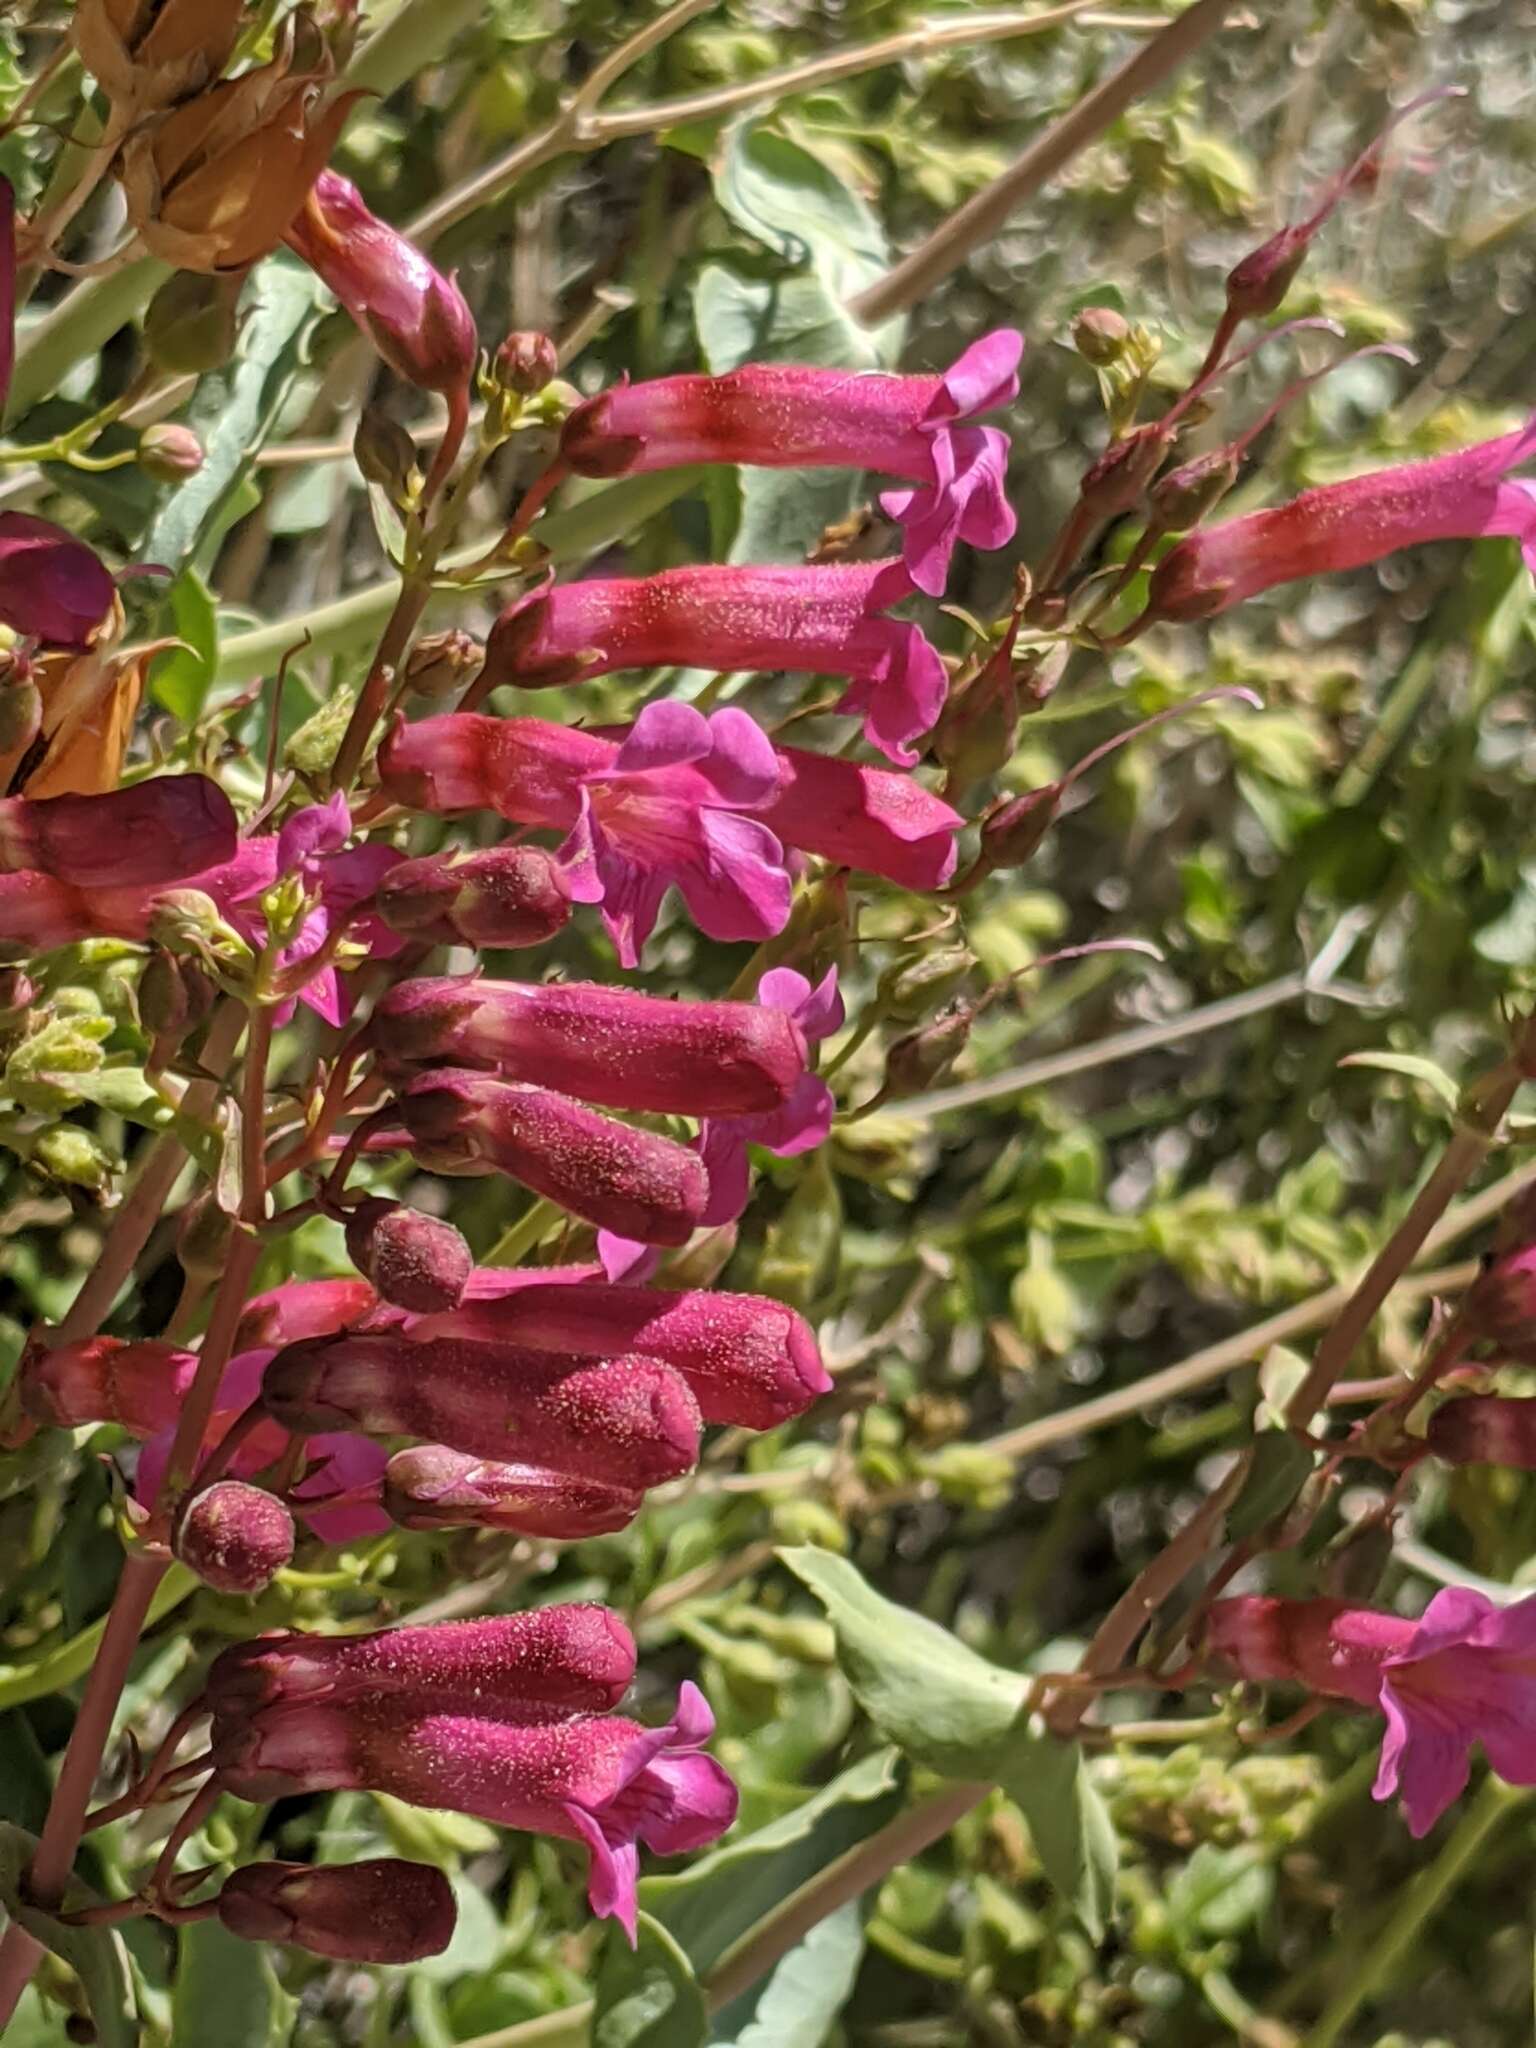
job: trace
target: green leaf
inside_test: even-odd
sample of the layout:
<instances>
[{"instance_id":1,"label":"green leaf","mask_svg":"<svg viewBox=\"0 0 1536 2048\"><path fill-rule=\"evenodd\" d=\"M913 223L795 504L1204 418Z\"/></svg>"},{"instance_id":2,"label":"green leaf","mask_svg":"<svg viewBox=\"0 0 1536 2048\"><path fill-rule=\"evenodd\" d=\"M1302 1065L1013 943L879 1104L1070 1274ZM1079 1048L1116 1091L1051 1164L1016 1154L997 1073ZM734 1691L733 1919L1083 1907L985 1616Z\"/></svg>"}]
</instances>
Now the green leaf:
<instances>
[{"instance_id":1,"label":"green leaf","mask_svg":"<svg viewBox=\"0 0 1536 2048\"><path fill-rule=\"evenodd\" d=\"M801 1942L785 1954L766 1978L716 2014L710 2040L734 2048L821 2048L853 1988L864 1949L863 1925L857 1902L851 1902L815 1925Z\"/></svg>"},{"instance_id":2,"label":"green leaf","mask_svg":"<svg viewBox=\"0 0 1536 2048\"><path fill-rule=\"evenodd\" d=\"M639 1893L646 1911L682 1944L700 1977L708 1974L727 1950L821 1871L892 1820L902 1805L899 1758L889 1749L862 1759L789 1814L710 1853L683 1872L643 1879Z\"/></svg>"},{"instance_id":3,"label":"green leaf","mask_svg":"<svg viewBox=\"0 0 1536 2048\"><path fill-rule=\"evenodd\" d=\"M170 650L153 664L149 683L150 695L182 722L190 723L199 711L217 668L219 636L215 603L203 579L190 567L177 577L169 592L173 632L186 646Z\"/></svg>"},{"instance_id":4,"label":"green leaf","mask_svg":"<svg viewBox=\"0 0 1536 2048\"><path fill-rule=\"evenodd\" d=\"M883 1598L842 1558L812 1547L780 1550L779 1557L823 1603L837 1633L839 1663L860 1704L878 1727L916 1761L958 1781L990 1780L1004 1787L1025 1812L1044 1870L1097 1940L1112 1910L1117 1847L1108 1812L1090 1780L1080 1747L1043 1733L1025 1716L1027 1682L978 1656L942 1627Z\"/></svg>"},{"instance_id":5,"label":"green leaf","mask_svg":"<svg viewBox=\"0 0 1536 2048\"><path fill-rule=\"evenodd\" d=\"M16 1826L0 1822L0 1901L33 1938L64 1960L80 1979L94 2026L98 2048L135 2048L140 2032L132 2000L123 1941L117 1931L109 1927L68 1925L19 1901L19 1885L36 1849L36 1838ZM101 1903L96 1895L79 1886L69 1894L69 1906ZM221 2048L210 2037L209 2048Z\"/></svg>"},{"instance_id":6,"label":"green leaf","mask_svg":"<svg viewBox=\"0 0 1536 2048\"><path fill-rule=\"evenodd\" d=\"M204 446L204 466L169 497L144 540L144 559L180 573L203 544L220 530L219 522L275 425L301 361L307 332L328 297L313 272L287 255L276 255L258 266L250 291L251 314L244 323L231 363L201 378L184 418Z\"/></svg>"},{"instance_id":7,"label":"green leaf","mask_svg":"<svg viewBox=\"0 0 1536 2048\"><path fill-rule=\"evenodd\" d=\"M701 2048L708 2038L708 2024L702 1992L685 1953L661 1924L642 1911L638 1919L636 1946L631 1950L622 1929L613 1923L598 1967L590 2048Z\"/></svg>"},{"instance_id":8,"label":"green leaf","mask_svg":"<svg viewBox=\"0 0 1536 2048\"><path fill-rule=\"evenodd\" d=\"M265 1946L232 1935L215 1919L186 1925L181 1934L173 2007L173 2040L200 2048L278 2048L290 2038L298 2003L280 1986Z\"/></svg>"},{"instance_id":9,"label":"green leaf","mask_svg":"<svg viewBox=\"0 0 1536 2048\"><path fill-rule=\"evenodd\" d=\"M14 1707L61 1690L85 1674L95 1660L105 1626L105 1616L67 1642L28 1662L0 1667L0 1708ZM146 1619L146 1630L183 1602L202 1583L186 1567L174 1562L157 1588Z\"/></svg>"},{"instance_id":10,"label":"green leaf","mask_svg":"<svg viewBox=\"0 0 1536 2048\"><path fill-rule=\"evenodd\" d=\"M1338 1065L1345 1068L1370 1068L1401 1074L1425 1083L1454 1115L1459 1106L1461 1090L1454 1079L1434 1061L1422 1056L1384 1051L1366 1051L1347 1055L1339 1060Z\"/></svg>"}]
</instances>

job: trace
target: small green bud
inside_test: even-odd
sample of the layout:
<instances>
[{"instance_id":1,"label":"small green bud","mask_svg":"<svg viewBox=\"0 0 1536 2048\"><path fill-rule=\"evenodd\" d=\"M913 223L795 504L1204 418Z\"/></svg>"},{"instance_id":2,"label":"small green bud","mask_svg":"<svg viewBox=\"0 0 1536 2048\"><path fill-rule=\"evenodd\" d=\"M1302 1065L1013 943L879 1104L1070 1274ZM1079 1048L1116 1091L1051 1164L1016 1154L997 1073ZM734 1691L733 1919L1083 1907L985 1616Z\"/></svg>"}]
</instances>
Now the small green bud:
<instances>
[{"instance_id":1,"label":"small green bud","mask_svg":"<svg viewBox=\"0 0 1536 2048\"><path fill-rule=\"evenodd\" d=\"M36 1135L31 1156L33 1165L53 1179L66 1185L76 1186L103 1198L110 1192L122 1162L92 1134L78 1125L55 1123Z\"/></svg>"},{"instance_id":2,"label":"small green bud","mask_svg":"<svg viewBox=\"0 0 1536 2048\"><path fill-rule=\"evenodd\" d=\"M137 453L137 466L154 480L166 484L177 485L200 472L205 459L202 443L189 427L165 421L147 428L140 438Z\"/></svg>"},{"instance_id":3,"label":"small green bud","mask_svg":"<svg viewBox=\"0 0 1536 2048\"><path fill-rule=\"evenodd\" d=\"M365 481L382 489L396 507L404 507L413 500L421 485L415 443L405 428L375 405L364 408L354 434L353 454Z\"/></svg>"},{"instance_id":4,"label":"small green bud","mask_svg":"<svg viewBox=\"0 0 1536 2048\"><path fill-rule=\"evenodd\" d=\"M1113 308L1094 306L1079 311L1072 324L1073 343L1080 355L1096 367L1107 367L1119 361L1126 351L1132 336L1131 323Z\"/></svg>"}]
</instances>

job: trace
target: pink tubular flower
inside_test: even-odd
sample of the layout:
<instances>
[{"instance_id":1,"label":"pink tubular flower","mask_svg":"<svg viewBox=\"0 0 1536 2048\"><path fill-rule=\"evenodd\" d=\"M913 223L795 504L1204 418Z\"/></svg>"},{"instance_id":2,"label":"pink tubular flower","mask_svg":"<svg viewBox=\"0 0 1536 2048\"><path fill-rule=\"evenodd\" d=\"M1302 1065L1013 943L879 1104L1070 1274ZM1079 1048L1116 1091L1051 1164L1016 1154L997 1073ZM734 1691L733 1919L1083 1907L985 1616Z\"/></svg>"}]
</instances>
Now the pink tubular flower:
<instances>
[{"instance_id":1,"label":"pink tubular flower","mask_svg":"<svg viewBox=\"0 0 1536 2048\"><path fill-rule=\"evenodd\" d=\"M289 1429L306 1432L350 1425L377 1435L408 1435L493 1461L504 1457L620 1489L640 1489L680 1477L697 1462L699 1410L684 1380L670 1367L642 1355L594 1361L511 1347L440 1339L417 1342L396 1333L311 1340L280 1352L266 1370L262 1395L269 1412Z\"/></svg>"},{"instance_id":2,"label":"pink tubular flower","mask_svg":"<svg viewBox=\"0 0 1536 2048\"><path fill-rule=\"evenodd\" d=\"M838 708L866 713L866 736L889 757L909 766L918 758L909 741L932 728L943 705L949 681L942 661L917 625L880 615L912 592L912 581L899 561L827 566L690 566L636 579L590 580L561 584L519 599L501 615L486 644L486 672L496 682L538 687L583 680L620 669L680 663L720 670L791 670L847 677L851 685Z\"/></svg>"},{"instance_id":3,"label":"pink tubular flower","mask_svg":"<svg viewBox=\"0 0 1536 2048\"><path fill-rule=\"evenodd\" d=\"M413 1326L414 1336L455 1336L472 1341L508 1343L576 1355L610 1356L637 1351L662 1360L680 1373L694 1393L704 1420L765 1430L803 1412L832 1386L810 1326L793 1309L766 1297L709 1290L672 1290L577 1281L550 1283L534 1271L523 1285L496 1299L466 1300L458 1309Z\"/></svg>"},{"instance_id":4,"label":"pink tubular flower","mask_svg":"<svg viewBox=\"0 0 1536 2048\"><path fill-rule=\"evenodd\" d=\"M619 751L616 740L537 719L467 714L429 718L393 730L379 757L383 786L396 801L410 808L446 814L489 808L520 824L568 831L577 814L583 781L601 789ZM784 844L925 893L942 886L953 874L962 816L910 776L792 747L775 747L777 786L760 813L762 823ZM625 831L624 817L615 810L607 826L612 838ZM671 787L684 802L687 786L680 776ZM638 858L643 846L634 838L625 843Z\"/></svg>"},{"instance_id":5,"label":"pink tubular flower","mask_svg":"<svg viewBox=\"0 0 1536 2048\"><path fill-rule=\"evenodd\" d=\"M943 375L894 376L793 365L751 365L719 376L680 375L604 391L577 409L563 428L561 454L577 474L606 477L708 462L771 467L845 466L913 480L916 489L886 493L881 505L906 528L904 556L915 585L934 596L942 593L956 540L990 549L1010 540L1016 523L1004 493L1009 442L1003 432L966 423L1017 395L1022 336L1004 328L975 341Z\"/></svg>"},{"instance_id":6,"label":"pink tubular flower","mask_svg":"<svg viewBox=\"0 0 1536 2048\"><path fill-rule=\"evenodd\" d=\"M1198 530L1179 542L1160 562L1151 580L1146 618L1190 621L1210 617L1282 582L1362 567L1402 549L1430 541L1496 534L1519 537L1528 567L1536 574L1536 485L1507 481L1509 470L1536 454L1536 416L1520 431L1443 456L1404 464L1305 492L1287 504Z\"/></svg>"},{"instance_id":7,"label":"pink tubular flower","mask_svg":"<svg viewBox=\"0 0 1536 2048\"><path fill-rule=\"evenodd\" d=\"M643 1489L606 1486L529 1464L488 1461L438 1445L424 1445L396 1453L385 1468L381 1503L393 1522L408 1529L468 1526L487 1527L548 1540L570 1541L620 1530L631 1522L644 1503Z\"/></svg>"},{"instance_id":8,"label":"pink tubular flower","mask_svg":"<svg viewBox=\"0 0 1536 2048\"><path fill-rule=\"evenodd\" d=\"M412 1151L429 1170L457 1173L502 1172L596 1226L658 1245L684 1244L700 1222L708 1202L708 1174L696 1154L672 1139L610 1119L563 1095L471 1071L435 1068L414 1081L398 1103Z\"/></svg>"},{"instance_id":9,"label":"pink tubular flower","mask_svg":"<svg viewBox=\"0 0 1536 2048\"><path fill-rule=\"evenodd\" d=\"M1470 1588L1448 1588L1435 1595L1419 1622L1334 1601L1240 1597L1215 1602L1210 1614L1210 1644L1246 1678L1296 1680L1321 1693L1380 1710L1387 1725L1373 1796L1381 1801L1400 1791L1412 1835L1422 1837L1464 1790L1469 1774L1471 1744L1481 1742L1494 1773L1513 1785L1536 1785L1536 1596L1501 1608Z\"/></svg>"},{"instance_id":10,"label":"pink tubular flower","mask_svg":"<svg viewBox=\"0 0 1536 2048\"><path fill-rule=\"evenodd\" d=\"M388 1059L400 1060L448 1059L484 1063L501 1075L620 1110L698 1115L753 1115L779 1111L804 1080L807 1039L790 1012L741 1001L675 1001L599 984L565 983L531 984L468 977L410 980L387 992L375 1012L369 1033Z\"/></svg>"},{"instance_id":11,"label":"pink tubular flower","mask_svg":"<svg viewBox=\"0 0 1536 2048\"><path fill-rule=\"evenodd\" d=\"M71 1428L93 1423L115 1423L137 1438L147 1438L175 1423L197 1368L196 1355L157 1341L130 1342L99 1335L46 1349L37 1345L24 1352L18 1370L18 1389L22 1408L34 1421L50 1426Z\"/></svg>"},{"instance_id":12,"label":"pink tubular flower","mask_svg":"<svg viewBox=\"0 0 1536 2048\"><path fill-rule=\"evenodd\" d=\"M117 591L111 574L87 545L46 519L22 512L0 512L0 620L24 637L62 648L83 648L110 611Z\"/></svg>"},{"instance_id":13,"label":"pink tubular flower","mask_svg":"<svg viewBox=\"0 0 1536 2048\"><path fill-rule=\"evenodd\" d=\"M231 1874L217 1898L218 1917L224 1928L246 1940L289 1943L328 1958L364 1963L405 1964L442 1952L450 1943L456 1922L456 1904L448 1878L434 1866L391 1859L373 1859L351 1864L311 1866L276 1862L253 1863Z\"/></svg>"},{"instance_id":14,"label":"pink tubular flower","mask_svg":"<svg viewBox=\"0 0 1536 2048\"><path fill-rule=\"evenodd\" d=\"M1426 1439L1432 1454L1451 1464L1493 1464L1523 1470L1536 1470L1536 1399L1474 1395L1449 1400L1437 1409L1427 1425Z\"/></svg>"},{"instance_id":15,"label":"pink tubular flower","mask_svg":"<svg viewBox=\"0 0 1536 2048\"><path fill-rule=\"evenodd\" d=\"M204 1698L217 1718L306 1701L374 1697L409 1698L417 1712L449 1707L488 1712L605 1710L619 1704L634 1677L637 1652L629 1630L613 1611L595 1604L569 1602L490 1618L393 1628L351 1636L320 1636L294 1631L256 1637L224 1649L211 1666Z\"/></svg>"},{"instance_id":16,"label":"pink tubular flower","mask_svg":"<svg viewBox=\"0 0 1536 2048\"><path fill-rule=\"evenodd\" d=\"M359 1277L287 1282L248 1301L238 1324L234 1347L237 1353L261 1349L272 1350L303 1339L332 1334L353 1325L381 1307L371 1283Z\"/></svg>"},{"instance_id":17,"label":"pink tubular flower","mask_svg":"<svg viewBox=\"0 0 1536 2048\"><path fill-rule=\"evenodd\" d=\"M478 341L472 314L453 280L443 276L410 241L372 214L354 185L333 171L322 170L285 239L341 301L392 370L418 387L446 394L465 391L475 368Z\"/></svg>"},{"instance_id":18,"label":"pink tubular flower","mask_svg":"<svg viewBox=\"0 0 1536 2048\"><path fill-rule=\"evenodd\" d=\"M400 862L387 873L377 890L376 909L392 930L425 942L511 949L533 946L551 937L569 921L572 897L562 869L551 852L532 846L503 846L476 853L436 855Z\"/></svg>"},{"instance_id":19,"label":"pink tubular flower","mask_svg":"<svg viewBox=\"0 0 1536 2048\"><path fill-rule=\"evenodd\" d=\"M236 850L237 824L229 800L215 782L198 774L157 777L98 795L0 799L0 871L35 870L74 887L110 889L169 883L232 860Z\"/></svg>"},{"instance_id":20,"label":"pink tubular flower","mask_svg":"<svg viewBox=\"0 0 1536 2048\"><path fill-rule=\"evenodd\" d=\"M158 904L169 887L194 889L208 896L224 914L254 889L268 886L273 877L272 840L256 839L241 842L230 861L180 877L177 882L83 888L32 870L0 875L0 942L24 946L33 951L47 951L91 937L114 937L143 940L149 936Z\"/></svg>"},{"instance_id":21,"label":"pink tubular flower","mask_svg":"<svg viewBox=\"0 0 1536 2048\"><path fill-rule=\"evenodd\" d=\"M737 1792L721 1767L701 1750L715 1723L702 1694L685 1682L674 1719L654 1730L617 1716L552 1716L546 1711L475 1713L469 1702L450 1711L424 1711L410 1695L279 1706L254 1714L215 1717L212 1744L218 1782L237 1796L264 1801L300 1792L360 1788L582 1843L590 1852L589 1900L595 1913L617 1917L634 1939L639 1844L665 1854L681 1853L715 1840L736 1817Z\"/></svg>"}]
</instances>

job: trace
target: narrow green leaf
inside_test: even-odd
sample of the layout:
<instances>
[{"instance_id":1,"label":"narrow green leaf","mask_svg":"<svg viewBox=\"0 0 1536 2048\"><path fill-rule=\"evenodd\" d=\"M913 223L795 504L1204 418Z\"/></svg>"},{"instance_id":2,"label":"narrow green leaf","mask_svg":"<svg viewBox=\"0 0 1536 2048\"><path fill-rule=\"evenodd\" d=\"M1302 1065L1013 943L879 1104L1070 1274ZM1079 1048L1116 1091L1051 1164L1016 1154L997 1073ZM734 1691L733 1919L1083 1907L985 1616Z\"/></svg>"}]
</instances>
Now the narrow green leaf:
<instances>
[{"instance_id":1,"label":"narrow green leaf","mask_svg":"<svg viewBox=\"0 0 1536 2048\"><path fill-rule=\"evenodd\" d=\"M216 1919L192 1923L182 1930L173 2006L173 2039L179 2048L273 2048L281 2048L291 2034L298 2003L281 1987L265 1947L230 1934Z\"/></svg>"},{"instance_id":2,"label":"narrow green leaf","mask_svg":"<svg viewBox=\"0 0 1536 2048\"><path fill-rule=\"evenodd\" d=\"M1370 1068L1401 1074L1425 1083L1454 1115L1460 1100L1460 1089L1454 1079L1434 1061L1425 1057L1382 1050L1359 1052L1342 1057L1337 1064L1345 1068Z\"/></svg>"},{"instance_id":3,"label":"narrow green leaf","mask_svg":"<svg viewBox=\"0 0 1536 2048\"><path fill-rule=\"evenodd\" d=\"M733 2048L821 2048L852 1990L864 1949L863 1924L857 1902L851 1902L813 1927L802 1941L789 1951L766 1977L715 2015L711 2041Z\"/></svg>"},{"instance_id":4,"label":"narrow green leaf","mask_svg":"<svg viewBox=\"0 0 1536 2048\"><path fill-rule=\"evenodd\" d=\"M177 577L170 590L171 628L177 638L186 644L159 657L152 668L149 689L155 700L183 722L190 723L197 715L217 668L219 634L215 602L202 578L189 567Z\"/></svg>"},{"instance_id":5,"label":"narrow green leaf","mask_svg":"<svg viewBox=\"0 0 1536 2048\"><path fill-rule=\"evenodd\" d=\"M1238 1543L1268 1526L1291 1505L1314 1468L1315 1454L1287 1429L1261 1430L1254 1439L1252 1466L1226 1516L1225 1541Z\"/></svg>"},{"instance_id":6,"label":"narrow green leaf","mask_svg":"<svg viewBox=\"0 0 1536 2048\"><path fill-rule=\"evenodd\" d=\"M639 1915L636 1945L632 1950L621 1928L612 1923L598 1969L590 2048L702 2048L709 2035L703 1994L685 1953L662 1925L643 1912Z\"/></svg>"}]
</instances>

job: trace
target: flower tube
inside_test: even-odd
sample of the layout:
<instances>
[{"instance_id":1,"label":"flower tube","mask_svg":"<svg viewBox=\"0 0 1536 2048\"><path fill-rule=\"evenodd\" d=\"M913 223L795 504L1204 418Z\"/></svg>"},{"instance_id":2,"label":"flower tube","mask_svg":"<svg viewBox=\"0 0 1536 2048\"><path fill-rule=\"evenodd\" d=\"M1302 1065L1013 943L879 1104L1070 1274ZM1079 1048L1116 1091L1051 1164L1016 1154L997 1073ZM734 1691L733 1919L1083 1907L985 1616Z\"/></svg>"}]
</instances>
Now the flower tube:
<instances>
[{"instance_id":1,"label":"flower tube","mask_svg":"<svg viewBox=\"0 0 1536 2048\"><path fill-rule=\"evenodd\" d=\"M851 683L838 709L866 714L865 736L892 759L909 766L919 757L910 742L935 724L949 686L944 663L917 625L881 615L914 588L901 562L885 561L817 566L692 565L637 579L596 579L560 584L519 599L501 615L487 642L485 672L495 684L514 683L533 688L584 680L620 669L686 664L719 670L796 671L843 676Z\"/></svg>"},{"instance_id":2,"label":"flower tube","mask_svg":"<svg viewBox=\"0 0 1536 2048\"><path fill-rule=\"evenodd\" d=\"M621 1530L632 1521L645 1501L642 1489L607 1486L533 1465L485 1460L438 1445L423 1445L395 1453L384 1470L381 1505L394 1523L409 1529L469 1526L491 1528L547 1540L570 1541Z\"/></svg>"},{"instance_id":3,"label":"flower tube","mask_svg":"<svg viewBox=\"0 0 1536 2048\"><path fill-rule=\"evenodd\" d=\"M230 801L216 783L199 774L161 776L99 795L0 799L0 871L37 870L73 887L106 889L169 883L230 861L236 850L237 827Z\"/></svg>"},{"instance_id":4,"label":"flower tube","mask_svg":"<svg viewBox=\"0 0 1536 2048\"><path fill-rule=\"evenodd\" d=\"M505 1079L531 1083L615 1109L698 1115L749 1115L778 1111L804 1078L807 1041L790 1013L744 1001L673 1001L617 987L580 983L528 984L471 977L405 981L383 996L369 1030L387 1059L483 1062Z\"/></svg>"},{"instance_id":5,"label":"flower tube","mask_svg":"<svg viewBox=\"0 0 1536 2048\"><path fill-rule=\"evenodd\" d=\"M1425 1834L1467 1786L1472 1743L1480 1741L1494 1772L1513 1785L1536 1785L1536 1596L1501 1608L1468 1587L1438 1592L1419 1621L1326 1599L1300 1600L1244 1596L1216 1601L1209 1616L1209 1646L1249 1680L1294 1680L1324 1695L1381 1711L1387 1725L1373 1796L1380 1801L1401 1793L1410 1831L1416 1838Z\"/></svg>"},{"instance_id":6,"label":"flower tube","mask_svg":"<svg viewBox=\"0 0 1536 2048\"><path fill-rule=\"evenodd\" d=\"M33 952L49 951L90 937L149 938L162 897L171 885L163 882L116 887L80 887L32 869L0 874L0 943L22 946ZM267 887L275 875L274 841L260 838L242 841L231 860L180 878L174 886L200 891L224 914L253 890Z\"/></svg>"},{"instance_id":7,"label":"flower tube","mask_svg":"<svg viewBox=\"0 0 1536 2048\"><path fill-rule=\"evenodd\" d=\"M663 1360L679 1372L692 1389L704 1420L766 1430L804 1411L832 1386L811 1327L790 1307L762 1296L710 1290L670 1290L589 1282L542 1283L536 1273L529 1283L497 1299L467 1300L452 1312L415 1326L413 1336L455 1336L477 1342L500 1342L577 1355L612 1356L635 1351Z\"/></svg>"},{"instance_id":8,"label":"flower tube","mask_svg":"<svg viewBox=\"0 0 1536 2048\"><path fill-rule=\"evenodd\" d=\"M513 949L539 944L559 931L570 919L572 898L564 874L552 853L534 846L502 846L478 853L437 855L395 863L379 884L374 897L377 913L391 929L417 940L482 948Z\"/></svg>"},{"instance_id":9,"label":"flower tube","mask_svg":"<svg viewBox=\"0 0 1536 2048\"><path fill-rule=\"evenodd\" d=\"M672 1368L642 1355L592 1361L510 1347L438 1339L418 1343L396 1333L306 1341L280 1352L266 1368L261 1395L272 1417L297 1432L352 1427L377 1435L407 1435L491 1460L507 1457L610 1487L633 1490L661 1484L691 1470L698 1456L699 1410L686 1384Z\"/></svg>"},{"instance_id":10,"label":"flower tube","mask_svg":"<svg viewBox=\"0 0 1536 2048\"><path fill-rule=\"evenodd\" d=\"M915 584L931 595L942 594L956 541L990 549L1011 539L1016 521L1004 495L1009 441L1000 430L970 425L976 416L1015 397L1022 336L1002 328L976 341L942 374L899 376L797 365L753 364L722 375L679 375L606 390L573 411L562 432L561 456L580 475L610 477L699 463L729 463L767 467L849 467L912 480L917 489L885 493L881 506L904 527L904 559Z\"/></svg>"},{"instance_id":11,"label":"flower tube","mask_svg":"<svg viewBox=\"0 0 1536 2048\"><path fill-rule=\"evenodd\" d=\"M1177 544L1153 571L1144 621L1208 618L1276 585L1306 577L1357 569L1405 548L1436 540L1505 535L1518 537L1528 566L1536 573L1536 485L1507 479L1510 470L1536 453L1535 416L1522 430L1436 458L1404 464L1305 492L1286 504L1195 531Z\"/></svg>"},{"instance_id":12,"label":"flower tube","mask_svg":"<svg viewBox=\"0 0 1536 2048\"><path fill-rule=\"evenodd\" d=\"M98 1336L46 1348L37 1344L24 1351L18 1370L18 1391L23 1411L36 1422L55 1427L71 1428L93 1423L116 1423L135 1437L147 1438L176 1421L197 1369L196 1355L158 1341L129 1342L108 1336Z\"/></svg>"},{"instance_id":13,"label":"flower tube","mask_svg":"<svg viewBox=\"0 0 1536 2048\"><path fill-rule=\"evenodd\" d=\"M439 1068L415 1079L398 1104L413 1152L428 1169L453 1173L501 1172L598 1227L653 1245L685 1244L708 1207L708 1172L696 1153L666 1137L617 1122L559 1094L470 1071Z\"/></svg>"}]
</instances>

